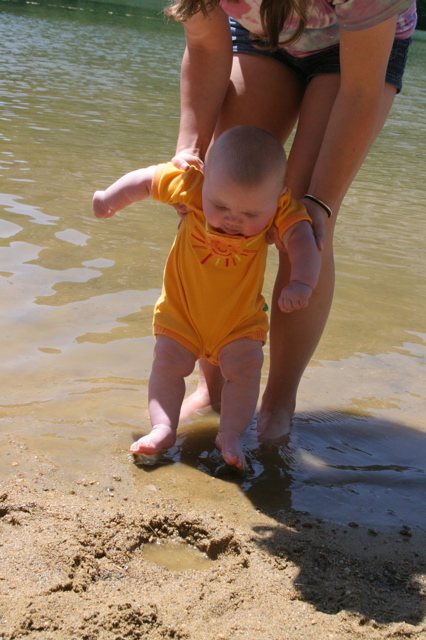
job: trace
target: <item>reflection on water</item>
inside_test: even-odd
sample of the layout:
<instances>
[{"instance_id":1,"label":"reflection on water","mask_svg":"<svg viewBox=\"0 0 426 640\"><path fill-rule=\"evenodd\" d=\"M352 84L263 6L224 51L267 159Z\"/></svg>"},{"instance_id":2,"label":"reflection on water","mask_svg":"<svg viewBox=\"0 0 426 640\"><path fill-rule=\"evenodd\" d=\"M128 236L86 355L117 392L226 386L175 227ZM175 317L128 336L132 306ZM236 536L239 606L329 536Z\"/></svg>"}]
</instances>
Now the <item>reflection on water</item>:
<instances>
[{"instance_id":1,"label":"reflection on water","mask_svg":"<svg viewBox=\"0 0 426 640\"><path fill-rule=\"evenodd\" d=\"M174 212L151 201L132 207L108 221L96 221L91 214L91 193L130 169L167 159L173 154L179 115L179 66L184 44L182 26L170 24L159 15L159 2L149 0L139 10L79 2L68 5L2 2L0 32L0 80L3 86L0 107L0 200L1 390L0 474L11 473L7 436L17 437L71 474L127 450L134 433L147 431L146 390L152 355L151 315L161 284L162 269L178 223ZM249 471L246 477L230 477L213 446L217 420L204 419L183 428L176 446L152 473L164 474L171 463L180 463L179 473L191 479L199 471L235 482L255 506L273 514L292 508L336 521L388 525L397 520L425 527L426 521L419 503L424 492L425 398L425 204L424 164L426 147L425 78L426 42L414 41L403 91L399 96L384 131L347 196L338 225L336 254L337 282L335 302L323 340L303 380L293 432L288 445L272 451L259 444L252 428L244 439ZM270 295L278 259L272 249L264 292Z\"/></svg>"}]
</instances>

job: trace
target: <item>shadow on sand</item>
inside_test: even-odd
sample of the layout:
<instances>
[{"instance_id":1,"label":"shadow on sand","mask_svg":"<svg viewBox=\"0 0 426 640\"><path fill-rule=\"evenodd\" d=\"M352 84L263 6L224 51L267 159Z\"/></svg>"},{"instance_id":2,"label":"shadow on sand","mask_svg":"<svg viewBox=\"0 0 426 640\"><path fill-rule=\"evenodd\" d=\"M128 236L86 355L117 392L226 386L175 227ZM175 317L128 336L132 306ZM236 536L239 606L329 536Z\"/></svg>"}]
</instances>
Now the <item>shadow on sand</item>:
<instances>
[{"instance_id":1,"label":"shadow on sand","mask_svg":"<svg viewBox=\"0 0 426 640\"><path fill-rule=\"evenodd\" d=\"M248 465L248 472L243 476L224 464L214 445L217 423L210 418L203 418L183 429L176 446L158 459L158 465L179 462L238 485L256 509L272 519L272 523L253 527L253 540L282 567L288 560L300 567L295 585L302 598L324 613L335 614L342 610L352 611L360 617L360 624L373 618L377 623L406 622L417 625L425 617L426 571L426 510L423 505L426 492L426 434L389 421L343 412L320 412L297 416L287 443L268 447L258 442L254 424L249 428L243 443Z\"/></svg>"}]
</instances>

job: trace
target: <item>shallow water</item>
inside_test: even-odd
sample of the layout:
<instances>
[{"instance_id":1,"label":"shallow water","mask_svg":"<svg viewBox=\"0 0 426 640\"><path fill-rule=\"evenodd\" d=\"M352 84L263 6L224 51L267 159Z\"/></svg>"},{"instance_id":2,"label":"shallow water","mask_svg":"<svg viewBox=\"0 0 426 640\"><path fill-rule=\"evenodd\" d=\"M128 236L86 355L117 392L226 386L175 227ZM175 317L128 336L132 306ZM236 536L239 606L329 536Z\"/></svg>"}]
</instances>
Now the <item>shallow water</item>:
<instances>
[{"instance_id":1,"label":"shallow water","mask_svg":"<svg viewBox=\"0 0 426 640\"><path fill-rule=\"evenodd\" d=\"M115 458L123 459L134 436L147 430L146 387L152 358L151 315L160 288L163 265L177 225L173 211L152 202L132 207L108 221L96 221L91 214L91 194L128 170L172 157L178 124L179 66L184 43L182 29L158 16L158 4L145 2L142 10L81 3L63 4L5 2L0 4L0 182L1 392L0 479L13 471L8 440L17 440L51 461L71 479ZM194 480L202 475L225 478L230 496L243 501L278 518L281 510L305 511L330 521L386 527L400 522L425 528L425 367L425 188L424 173L426 150L425 81L426 42L414 41L403 92L397 99L387 125L346 198L339 220L336 245L337 281L335 301L326 332L302 383L291 442L271 451L259 445L251 428L244 439L250 470L245 478L229 476L212 444L218 420L210 416L183 427L176 447L162 458L150 477L180 476L200 496L207 486ZM271 249L264 293L269 297L278 259ZM145 484L147 471L129 464L128 469L136 490ZM196 381L196 373L188 381L191 389Z\"/></svg>"},{"instance_id":2,"label":"shallow water","mask_svg":"<svg viewBox=\"0 0 426 640\"><path fill-rule=\"evenodd\" d=\"M199 571L206 571L212 567L213 563L207 556L194 547L183 543L175 543L167 541L165 542L155 542L144 545L142 552L143 558L147 561L172 571L180 572L192 570Z\"/></svg>"}]
</instances>

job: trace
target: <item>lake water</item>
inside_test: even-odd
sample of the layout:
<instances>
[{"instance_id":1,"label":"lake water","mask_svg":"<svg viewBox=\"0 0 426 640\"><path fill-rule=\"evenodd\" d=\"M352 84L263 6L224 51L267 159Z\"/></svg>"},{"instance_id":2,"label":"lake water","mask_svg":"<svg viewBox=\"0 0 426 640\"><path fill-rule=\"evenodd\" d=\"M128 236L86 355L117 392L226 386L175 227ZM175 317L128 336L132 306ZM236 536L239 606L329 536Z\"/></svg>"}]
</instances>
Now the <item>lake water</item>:
<instances>
[{"instance_id":1,"label":"lake water","mask_svg":"<svg viewBox=\"0 0 426 640\"><path fill-rule=\"evenodd\" d=\"M148 429L146 390L152 355L151 319L153 305L159 293L164 262L176 229L176 217L170 208L151 202L132 207L108 221L95 221L91 211L91 193L131 169L169 159L173 154L179 118L179 67L184 44L182 28L160 17L157 4L147 3L139 10L99 4L16 2L0 2L0 183L1 389L0 480L11 473L8 441L19 441L55 464L72 479L113 458L125 460L136 491L148 472L127 462L126 452L134 437ZM425 302L426 284L425 220L426 100L426 41L414 40L402 93L397 99L387 125L346 198L338 225L336 250L337 278L335 302L324 337L303 379L292 436L288 447L265 452L250 429L244 441L250 469L246 477L229 482L249 504L275 515L284 510L306 511L330 521L387 527L400 523L425 528L426 450ZM150 482L159 474L183 477L196 493L198 476L224 473L212 443L218 420L208 417L182 427L177 445L150 474ZM270 296L278 257L271 249L264 294ZM196 373L189 378L189 389L196 384Z\"/></svg>"}]
</instances>

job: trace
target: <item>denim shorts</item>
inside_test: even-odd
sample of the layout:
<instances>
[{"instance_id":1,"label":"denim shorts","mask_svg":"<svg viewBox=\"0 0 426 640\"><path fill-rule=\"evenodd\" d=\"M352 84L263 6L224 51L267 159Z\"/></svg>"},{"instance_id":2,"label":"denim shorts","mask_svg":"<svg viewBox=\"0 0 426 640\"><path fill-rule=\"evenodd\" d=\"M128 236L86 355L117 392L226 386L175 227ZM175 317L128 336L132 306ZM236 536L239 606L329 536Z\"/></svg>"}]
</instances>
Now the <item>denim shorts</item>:
<instances>
[{"instance_id":1,"label":"denim shorts","mask_svg":"<svg viewBox=\"0 0 426 640\"><path fill-rule=\"evenodd\" d=\"M323 74L340 73L339 44L333 46L313 54L301 57L296 57L289 54L282 48L274 52L262 50L254 45L249 32L232 18L230 18L233 46L233 52L238 53L244 53L255 54L271 58L283 64L292 70L307 85L314 76ZM402 87L402 79L407 59L409 46L412 40L411 38L401 39L396 38L393 44L387 69L385 81L396 88L398 94Z\"/></svg>"}]
</instances>

